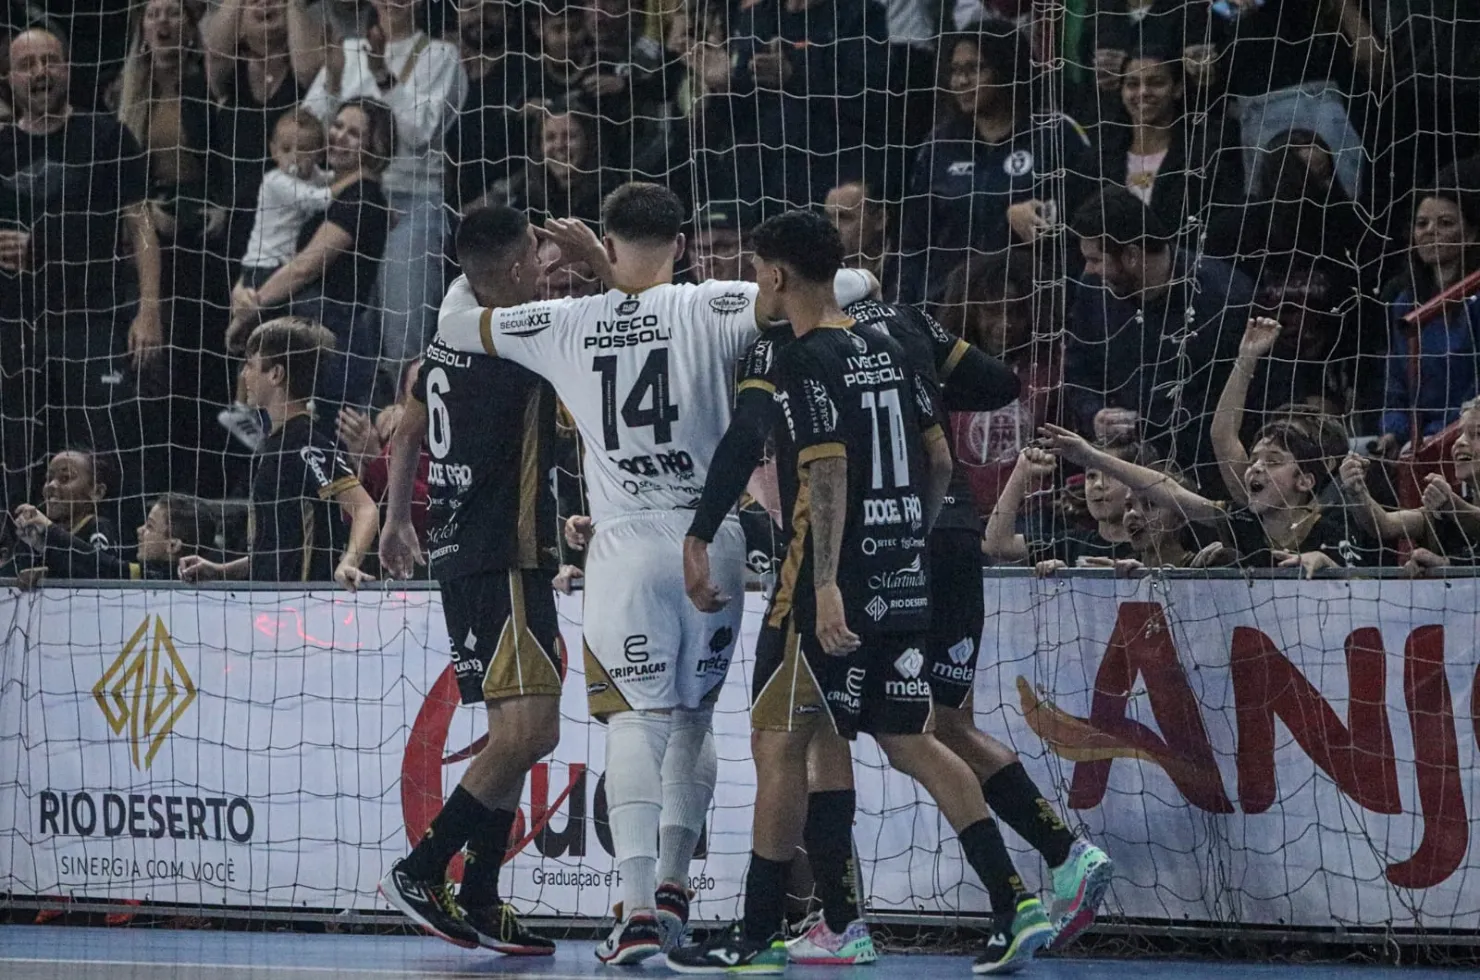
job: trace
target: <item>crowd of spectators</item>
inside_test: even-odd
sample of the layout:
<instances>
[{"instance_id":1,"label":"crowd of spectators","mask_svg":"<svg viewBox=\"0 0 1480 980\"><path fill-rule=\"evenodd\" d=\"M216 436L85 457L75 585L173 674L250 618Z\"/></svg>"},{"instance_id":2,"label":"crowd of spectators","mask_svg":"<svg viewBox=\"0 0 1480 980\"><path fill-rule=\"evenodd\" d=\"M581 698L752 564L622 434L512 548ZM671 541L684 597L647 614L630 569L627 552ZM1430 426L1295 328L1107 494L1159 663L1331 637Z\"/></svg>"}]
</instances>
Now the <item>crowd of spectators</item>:
<instances>
[{"instance_id":1,"label":"crowd of spectators","mask_svg":"<svg viewBox=\"0 0 1480 980\"><path fill-rule=\"evenodd\" d=\"M987 561L1094 565L1471 563L1480 514L1474 503L1480 253L1480 12L1457 0L1073 0L1053 19L1027 0L111 0L47 5L6 0L0 49L0 419L7 526L0 541L23 569L155 576L187 551L196 574L326 578L333 560L242 560L259 532L232 502L262 491L262 456L299 415L268 414L248 388L272 376L311 419L292 495L363 547L365 507L383 492L386 448L455 264L451 247L460 215L482 202L507 202L542 219L597 219L602 195L627 179L659 180L679 192L692 213L686 276L746 278L748 230L786 207L824 208L842 234L851 263L876 273L887 301L923 305L950 329L1010 364L1023 384L1012 406L953 418L952 439L985 523ZM589 269L573 266L541 279L543 298L598 290ZM277 355L251 339L260 323L285 319L299 328ZM302 352L315 345L311 390L304 388Z\"/></svg>"}]
</instances>

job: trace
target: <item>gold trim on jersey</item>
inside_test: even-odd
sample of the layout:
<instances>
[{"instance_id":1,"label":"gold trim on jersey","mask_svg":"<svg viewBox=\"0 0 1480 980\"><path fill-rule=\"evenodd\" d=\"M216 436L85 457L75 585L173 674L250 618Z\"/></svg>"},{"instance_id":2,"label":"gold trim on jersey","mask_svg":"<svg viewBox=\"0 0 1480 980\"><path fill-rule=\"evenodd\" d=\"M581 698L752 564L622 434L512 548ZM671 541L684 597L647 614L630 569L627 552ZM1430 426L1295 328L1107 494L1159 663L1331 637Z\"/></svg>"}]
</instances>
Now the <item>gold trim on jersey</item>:
<instances>
[{"instance_id":1,"label":"gold trim on jersey","mask_svg":"<svg viewBox=\"0 0 1480 980\"><path fill-rule=\"evenodd\" d=\"M480 339L485 352L490 356L498 356L493 340L492 331L492 319L494 311L491 307L483 309L479 322L479 329Z\"/></svg>"},{"instance_id":2,"label":"gold trim on jersey","mask_svg":"<svg viewBox=\"0 0 1480 980\"><path fill-rule=\"evenodd\" d=\"M798 468L804 467L818 460L832 458L846 458L846 446L840 442L828 442L806 447L798 452Z\"/></svg>"},{"instance_id":3,"label":"gold trim on jersey","mask_svg":"<svg viewBox=\"0 0 1480 980\"><path fill-rule=\"evenodd\" d=\"M595 656L587 643L583 640L583 655L587 685L588 711L593 718L604 723L611 714L632 710L630 704L610 677Z\"/></svg>"},{"instance_id":4,"label":"gold trim on jersey","mask_svg":"<svg viewBox=\"0 0 1480 980\"><path fill-rule=\"evenodd\" d=\"M790 614L793 604L797 579L804 554L810 523L810 484L808 471L802 470L798 474L799 483L792 518L792 536L778 578L772 605L772 612L768 622L772 627L780 628Z\"/></svg>"},{"instance_id":5,"label":"gold trim on jersey","mask_svg":"<svg viewBox=\"0 0 1480 980\"><path fill-rule=\"evenodd\" d=\"M562 683L559 672L549 652L529 628L524 588L524 575L519 569L506 572L509 597L509 613L501 629L494 653L489 662L483 680L482 691L485 702L513 697L539 695L560 695Z\"/></svg>"},{"instance_id":6,"label":"gold trim on jersey","mask_svg":"<svg viewBox=\"0 0 1480 980\"><path fill-rule=\"evenodd\" d=\"M958 339L938 372L940 381L944 382L965 355L970 346L965 340Z\"/></svg>"},{"instance_id":7,"label":"gold trim on jersey","mask_svg":"<svg viewBox=\"0 0 1480 980\"><path fill-rule=\"evenodd\" d=\"M536 519L540 489L540 455L541 444L540 422L543 385L534 385L526 401L523 421L516 530L518 546L518 563L521 568L535 568L539 562L536 528Z\"/></svg>"},{"instance_id":8,"label":"gold trim on jersey","mask_svg":"<svg viewBox=\"0 0 1480 980\"><path fill-rule=\"evenodd\" d=\"M776 389L774 385L768 381L760 379L746 379L737 386L736 392L738 394L747 390L758 390L763 391L769 394L774 394Z\"/></svg>"},{"instance_id":9,"label":"gold trim on jersey","mask_svg":"<svg viewBox=\"0 0 1480 980\"><path fill-rule=\"evenodd\" d=\"M782 652L778 662L752 700L751 715L752 729L763 731L793 731L809 729L824 718L831 718L830 708L822 694L821 688L801 647L801 639L789 620L785 623Z\"/></svg>"},{"instance_id":10,"label":"gold trim on jersey","mask_svg":"<svg viewBox=\"0 0 1480 980\"><path fill-rule=\"evenodd\" d=\"M337 497L338 495L361 485L358 479L352 475L339 478L327 486L320 488L316 493L321 500L331 500Z\"/></svg>"}]
</instances>

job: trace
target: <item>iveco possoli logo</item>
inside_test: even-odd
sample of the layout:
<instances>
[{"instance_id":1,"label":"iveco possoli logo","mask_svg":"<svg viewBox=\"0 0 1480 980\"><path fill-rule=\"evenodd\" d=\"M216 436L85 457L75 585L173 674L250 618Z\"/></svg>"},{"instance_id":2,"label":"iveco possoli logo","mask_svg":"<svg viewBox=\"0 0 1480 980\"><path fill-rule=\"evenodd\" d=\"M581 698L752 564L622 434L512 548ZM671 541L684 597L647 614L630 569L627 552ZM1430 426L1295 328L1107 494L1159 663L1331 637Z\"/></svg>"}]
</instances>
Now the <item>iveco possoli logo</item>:
<instances>
[{"instance_id":1,"label":"iveco possoli logo","mask_svg":"<svg viewBox=\"0 0 1480 980\"><path fill-rule=\"evenodd\" d=\"M162 744L197 696L196 686L180 658L161 617L154 616L152 635L150 618L146 615L125 645L97 682L91 692L115 736L127 734L134 766L142 770L150 767Z\"/></svg>"}]
</instances>

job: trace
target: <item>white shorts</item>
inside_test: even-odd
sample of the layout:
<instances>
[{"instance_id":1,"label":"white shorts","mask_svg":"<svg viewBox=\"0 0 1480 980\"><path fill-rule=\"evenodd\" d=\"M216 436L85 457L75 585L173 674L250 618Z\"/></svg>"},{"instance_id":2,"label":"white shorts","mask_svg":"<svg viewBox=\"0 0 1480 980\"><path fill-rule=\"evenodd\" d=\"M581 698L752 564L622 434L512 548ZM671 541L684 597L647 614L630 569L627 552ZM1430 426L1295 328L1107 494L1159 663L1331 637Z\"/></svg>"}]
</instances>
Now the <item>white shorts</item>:
<instances>
[{"instance_id":1,"label":"white shorts","mask_svg":"<svg viewBox=\"0 0 1480 980\"><path fill-rule=\"evenodd\" d=\"M737 648L744 605L745 547L738 520L726 520L709 548L712 580L731 600L725 609L712 615L699 612L685 594L682 543L692 519L692 513L652 511L609 519L597 524L585 564L583 622L586 680L590 713L599 720L623 710L694 709L717 697Z\"/></svg>"}]
</instances>

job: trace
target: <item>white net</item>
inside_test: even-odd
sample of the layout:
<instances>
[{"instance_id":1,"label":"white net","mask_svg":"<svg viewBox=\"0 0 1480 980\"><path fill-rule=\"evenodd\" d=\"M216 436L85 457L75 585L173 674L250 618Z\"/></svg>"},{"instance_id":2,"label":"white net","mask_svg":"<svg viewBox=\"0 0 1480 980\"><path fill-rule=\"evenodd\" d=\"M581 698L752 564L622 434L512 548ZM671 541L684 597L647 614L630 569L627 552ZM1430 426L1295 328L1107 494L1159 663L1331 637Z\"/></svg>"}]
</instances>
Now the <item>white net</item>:
<instances>
[{"instance_id":1,"label":"white net","mask_svg":"<svg viewBox=\"0 0 1480 980\"><path fill-rule=\"evenodd\" d=\"M990 577L978 719L1014 746L1125 868L1112 905L1126 919L1200 924L1446 930L1475 928L1468 848L1477 800L1467 709L1475 661L1469 584L1403 584L1374 569L1473 565L1471 415L1480 375L1475 242L1480 239L1480 14L1455 0L576 0L215 0L8 5L0 148L0 415L5 511L34 526L36 512L78 539L75 555L3 536L11 573L57 587L0 604L6 642L0 709L0 863L10 895L149 900L175 906L374 911L374 880L439 805L478 719L429 697L445 667L440 613L424 592L341 600L291 584L233 593L68 591L61 579L173 574L141 526L162 494L180 547L226 562L248 552L252 455L265 433L236 378L248 329L284 312L320 321L336 340L313 393L323 445L379 499L407 369L430 337L460 215L481 202L508 202L532 217L598 219L602 195L632 178L666 183L690 211L682 276L745 279L749 230L787 207L827 207L853 263L877 273L887 300L918 305L1016 370L1024 390L1009 407L953 417L954 446L981 516L1005 509L989 553L1002 563L1190 565L1194 555L1255 570L1285 559L1358 569L1362 584L1159 580L1050 586ZM602 731L587 720L573 669L561 753L530 781L511 896L552 917L602 916L614 897L597 786ZM866 747L858 752L866 900L875 912L954 915L983 907L937 816ZM1012 483L1019 455L1049 421L1176 476L1207 500L1251 507L1271 545L1262 549L1070 466L1048 481ZM723 789L705 846L701 915L732 916L749 846L744 659L722 702ZM280 578L328 580L346 531L327 506L315 530L281 548ZM1165 629L1177 653L1107 681L1105 648ZM1264 656L1252 629L1293 660L1314 687L1274 691L1234 655ZM1300 534L1277 535L1259 509L1281 463L1298 464L1284 506ZM567 447L556 483L561 516L581 510L580 471ZM577 267L540 282L545 299L596 291L591 270ZM776 552L775 527L753 506L746 527L756 568ZM1272 462L1258 437L1269 422L1288 423ZM1350 635L1386 651L1380 663L1351 652ZM1274 334L1244 337L1251 315L1278 322ZM1334 708L1301 734L1318 695ZM1340 471L1348 449L1371 459Z\"/></svg>"}]
</instances>

